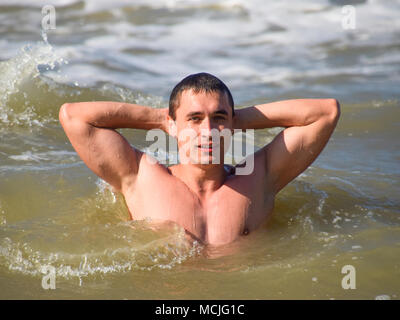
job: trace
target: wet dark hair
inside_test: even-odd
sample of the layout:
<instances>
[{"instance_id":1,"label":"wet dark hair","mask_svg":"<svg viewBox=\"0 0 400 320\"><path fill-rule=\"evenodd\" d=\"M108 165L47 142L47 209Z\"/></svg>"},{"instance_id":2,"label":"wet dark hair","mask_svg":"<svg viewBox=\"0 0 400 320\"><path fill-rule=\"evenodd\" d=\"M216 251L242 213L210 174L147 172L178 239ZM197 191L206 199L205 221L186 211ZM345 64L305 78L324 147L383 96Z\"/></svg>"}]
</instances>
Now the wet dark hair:
<instances>
[{"instance_id":1,"label":"wet dark hair","mask_svg":"<svg viewBox=\"0 0 400 320\"><path fill-rule=\"evenodd\" d=\"M169 114L172 119L176 121L176 111L179 106L180 98L183 91L192 89L195 93L204 92L208 93L213 92L220 92L221 94L226 93L228 98L228 101L232 109L232 114L234 117L234 102L230 91L226 85L222 81L216 77L208 73L199 73L190 75L186 77L177 84L172 91L170 96L169 105Z\"/></svg>"}]
</instances>

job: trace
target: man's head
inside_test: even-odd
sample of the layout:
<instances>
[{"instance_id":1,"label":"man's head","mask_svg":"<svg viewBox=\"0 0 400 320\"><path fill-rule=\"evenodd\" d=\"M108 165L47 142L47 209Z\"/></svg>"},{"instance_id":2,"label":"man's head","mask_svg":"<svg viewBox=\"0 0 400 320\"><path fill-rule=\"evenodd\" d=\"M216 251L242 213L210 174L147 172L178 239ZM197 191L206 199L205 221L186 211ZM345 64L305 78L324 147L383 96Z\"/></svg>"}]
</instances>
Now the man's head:
<instances>
[{"instance_id":1,"label":"man's head","mask_svg":"<svg viewBox=\"0 0 400 320\"><path fill-rule=\"evenodd\" d=\"M232 116L234 116L234 103L233 98L230 91L226 85L222 81L216 77L208 73L196 73L198 74L193 74L186 77L177 84L172 91L170 96L169 105L169 115L175 122L176 118L176 112L180 104L180 99L183 92L187 90L191 90L195 93L206 93L217 92L223 95L225 92L229 104L232 110Z\"/></svg>"},{"instance_id":2,"label":"man's head","mask_svg":"<svg viewBox=\"0 0 400 320\"><path fill-rule=\"evenodd\" d=\"M181 160L185 157L192 163L214 163L217 158L218 164L223 164L223 157L230 144L230 135L233 129L234 105L232 96L226 85L220 80L211 74L203 73L188 76L175 86L171 94L168 117L170 125L170 133L177 138L179 151Z\"/></svg>"}]
</instances>

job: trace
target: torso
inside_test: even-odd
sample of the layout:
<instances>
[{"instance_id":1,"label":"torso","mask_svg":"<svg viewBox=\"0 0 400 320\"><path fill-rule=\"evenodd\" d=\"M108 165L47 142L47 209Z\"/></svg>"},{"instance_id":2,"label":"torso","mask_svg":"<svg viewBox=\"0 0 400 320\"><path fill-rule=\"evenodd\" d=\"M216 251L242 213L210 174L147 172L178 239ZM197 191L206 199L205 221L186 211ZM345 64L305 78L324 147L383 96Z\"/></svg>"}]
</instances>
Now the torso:
<instances>
[{"instance_id":1,"label":"torso","mask_svg":"<svg viewBox=\"0 0 400 320\"><path fill-rule=\"evenodd\" d=\"M258 164L256 156L253 174L243 175L228 174L222 186L205 199L200 200L179 177L178 171L173 166L168 168L160 164L150 164L146 161L140 167L134 189L124 194L125 200L131 215L132 219L141 219L150 218L156 220L168 220L179 224L191 235L205 244L226 244L234 241L242 235L246 235L255 229L271 215L274 204L274 196L268 192L264 175L264 164Z\"/></svg>"}]
</instances>

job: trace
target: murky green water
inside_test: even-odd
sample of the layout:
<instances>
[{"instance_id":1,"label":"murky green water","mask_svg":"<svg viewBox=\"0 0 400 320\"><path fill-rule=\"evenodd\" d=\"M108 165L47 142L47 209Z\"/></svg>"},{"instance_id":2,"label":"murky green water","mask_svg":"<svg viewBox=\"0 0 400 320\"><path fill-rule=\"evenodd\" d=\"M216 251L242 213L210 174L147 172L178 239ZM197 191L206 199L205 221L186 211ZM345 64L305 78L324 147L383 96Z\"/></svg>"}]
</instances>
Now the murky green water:
<instances>
[{"instance_id":1,"label":"murky green water","mask_svg":"<svg viewBox=\"0 0 400 320\"><path fill-rule=\"evenodd\" d=\"M116 2L111 8L106 2L54 2L57 13L57 29L48 34L49 44L42 41L40 32L41 6L0 5L0 236L0 298L36 299L371 299L384 295L394 300L400 297L400 134L399 71L400 49L399 26L389 20L400 11L398 1L377 4L367 2L357 6L359 28L347 33L335 24L341 7L330 1L307 1L294 5L246 1L195 4L189 1L157 1L152 4ZM313 97L335 97L342 103L342 115L334 135L323 152L310 168L284 189L277 197L273 219L257 231L231 245L215 248L186 241L182 228L171 224L155 227L144 221L131 221L123 199L90 171L78 157L65 135L58 121L58 109L65 101L116 100L161 107L167 106L169 91L185 74L207 70L221 77L232 90L238 107L282 99ZM123 129L123 133L133 145L144 151L149 145L143 131ZM342 289L342 270L344 265L353 265L356 271L356 289ZM43 290L42 283L44 266L53 266L56 272L56 290ZM256 132L256 146L260 147L269 142L281 129L276 128Z\"/></svg>"}]
</instances>

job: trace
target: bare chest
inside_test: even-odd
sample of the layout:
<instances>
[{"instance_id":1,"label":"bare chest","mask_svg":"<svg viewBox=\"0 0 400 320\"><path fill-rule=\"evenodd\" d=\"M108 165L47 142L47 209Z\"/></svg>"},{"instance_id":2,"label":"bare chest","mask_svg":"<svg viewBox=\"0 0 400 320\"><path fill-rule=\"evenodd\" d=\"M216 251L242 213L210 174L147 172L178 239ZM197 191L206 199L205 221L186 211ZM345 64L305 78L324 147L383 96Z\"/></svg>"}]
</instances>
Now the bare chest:
<instances>
[{"instance_id":1,"label":"bare chest","mask_svg":"<svg viewBox=\"0 0 400 320\"><path fill-rule=\"evenodd\" d=\"M248 190L242 193L227 186L223 186L214 194L202 201L186 188L180 185L171 186L165 188L161 185L151 187L151 189L144 187L132 197L125 196L126 203L133 219L141 219L148 218L158 220L168 220L177 223L193 236L204 243L211 244L225 244L233 241L242 235L245 235L254 230L268 215L272 210L272 206L268 204L262 194L257 194L257 190Z\"/></svg>"}]
</instances>

